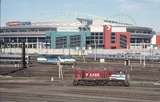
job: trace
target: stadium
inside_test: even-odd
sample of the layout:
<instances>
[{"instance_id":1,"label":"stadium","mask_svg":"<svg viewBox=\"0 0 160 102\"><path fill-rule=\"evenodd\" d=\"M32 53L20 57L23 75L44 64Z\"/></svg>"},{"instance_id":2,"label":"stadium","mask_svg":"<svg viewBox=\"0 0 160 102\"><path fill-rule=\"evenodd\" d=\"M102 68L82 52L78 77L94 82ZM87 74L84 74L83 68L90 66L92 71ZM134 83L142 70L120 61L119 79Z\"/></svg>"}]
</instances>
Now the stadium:
<instances>
[{"instance_id":1,"label":"stadium","mask_svg":"<svg viewBox=\"0 0 160 102\"><path fill-rule=\"evenodd\" d=\"M151 40L156 33L154 32L152 28L146 27L142 27L131 24L118 22L117 21L107 20L93 19L77 18L74 20L61 20L46 22L28 22L15 21L7 22L5 27L1 27L0 30L0 36L1 48L16 48L21 47L23 41L24 42L26 43L26 48L32 48L36 49L41 48L62 49L73 49L77 48L90 49L119 49L140 48L150 48L152 44ZM157 43L155 43L155 46L158 46Z\"/></svg>"}]
</instances>

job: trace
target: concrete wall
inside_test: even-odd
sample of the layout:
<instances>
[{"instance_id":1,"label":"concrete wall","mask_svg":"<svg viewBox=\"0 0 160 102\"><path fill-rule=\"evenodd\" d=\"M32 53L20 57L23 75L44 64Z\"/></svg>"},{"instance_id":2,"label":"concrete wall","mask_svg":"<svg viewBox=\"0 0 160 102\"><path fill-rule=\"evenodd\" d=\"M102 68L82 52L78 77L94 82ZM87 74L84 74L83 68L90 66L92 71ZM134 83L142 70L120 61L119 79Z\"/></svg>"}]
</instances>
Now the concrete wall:
<instances>
[{"instance_id":1,"label":"concrete wall","mask_svg":"<svg viewBox=\"0 0 160 102\"><path fill-rule=\"evenodd\" d=\"M92 25L90 26L91 32L103 32L103 26L101 25ZM112 32L126 32L127 31L126 28L127 27L119 26L112 26Z\"/></svg>"},{"instance_id":2,"label":"concrete wall","mask_svg":"<svg viewBox=\"0 0 160 102\"><path fill-rule=\"evenodd\" d=\"M160 48L158 49L96 49L84 50L68 49L28 49L30 48L26 49L26 53L29 54L57 54L72 55L86 55L90 53L105 54L113 54L128 53L144 53L142 52L149 53L153 53L157 54L156 53L160 54ZM0 53L17 53L21 54L22 50L23 49L17 48L5 48L7 49L2 49L1 48Z\"/></svg>"},{"instance_id":3,"label":"concrete wall","mask_svg":"<svg viewBox=\"0 0 160 102\"><path fill-rule=\"evenodd\" d=\"M151 40L151 44L156 44L156 35L154 35Z\"/></svg>"},{"instance_id":4,"label":"concrete wall","mask_svg":"<svg viewBox=\"0 0 160 102\"><path fill-rule=\"evenodd\" d=\"M114 26L112 26L112 32L127 32L126 27Z\"/></svg>"},{"instance_id":5,"label":"concrete wall","mask_svg":"<svg viewBox=\"0 0 160 102\"><path fill-rule=\"evenodd\" d=\"M46 48L42 49L38 49L30 48L26 48L26 53L29 54L57 54L72 55L83 55L84 54L82 50L70 49L44 49ZM21 54L22 53L22 49L20 48L4 48L6 49L2 49L1 48L0 53L17 53Z\"/></svg>"},{"instance_id":6,"label":"concrete wall","mask_svg":"<svg viewBox=\"0 0 160 102\"><path fill-rule=\"evenodd\" d=\"M90 26L90 31L93 32L103 32L103 26Z\"/></svg>"},{"instance_id":7,"label":"concrete wall","mask_svg":"<svg viewBox=\"0 0 160 102\"><path fill-rule=\"evenodd\" d=\"M126 44L126 48L129 48L130 46L130 33L128 32L122 32L127 30L126 29L122 27L117 27L116 30L114 26L113 28L111 25L105 25L104 28L104 48L107 49L112 49L110 48L114 49L112 48L117 49L122 48L120 47L120 43L121 39L120 41L121 35L122 35L126 37L126 42L127 40ZM111 37L113 31L115 34L115 42L113 43L111 43L111 39L112 41ZM115 32L116 31L118 32Z\"/></svg>"}]
</instances>

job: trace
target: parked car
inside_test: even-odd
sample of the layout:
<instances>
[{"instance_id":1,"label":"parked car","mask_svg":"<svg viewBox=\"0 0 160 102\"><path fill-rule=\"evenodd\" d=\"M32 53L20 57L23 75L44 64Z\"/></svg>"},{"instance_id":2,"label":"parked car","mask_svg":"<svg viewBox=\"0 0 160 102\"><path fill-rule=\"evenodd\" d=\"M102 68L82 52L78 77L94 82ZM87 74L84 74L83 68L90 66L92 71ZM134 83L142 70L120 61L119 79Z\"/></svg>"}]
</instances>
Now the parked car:
<instances>
[{"instance_id":1,"label":"parked car","mask_svg":"<svg viewBox=\"0 0 160 102\"><path fill-rule=\"evenodd\" d=\"M37 56L37 62L40 63L46 63L47 62L47 58L46 55L41 55Z\"/></svg>"}]
</instances>

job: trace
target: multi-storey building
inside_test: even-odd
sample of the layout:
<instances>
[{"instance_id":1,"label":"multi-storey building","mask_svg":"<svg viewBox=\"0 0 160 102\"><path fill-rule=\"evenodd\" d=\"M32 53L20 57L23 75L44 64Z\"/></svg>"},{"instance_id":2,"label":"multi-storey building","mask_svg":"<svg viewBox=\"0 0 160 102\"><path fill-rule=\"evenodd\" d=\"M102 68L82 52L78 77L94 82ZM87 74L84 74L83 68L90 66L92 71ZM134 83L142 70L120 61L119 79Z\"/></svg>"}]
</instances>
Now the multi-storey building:
<instances>
[{"instance_id":1,"label":"multi-storey building","mask_svg":"<svg viewBox=\"0 0 160 102\"><path fill-rule=\"evenodd\" d=\"M146 27L140 27L136 26L126 23L122 23L114 21L108 20L96 20L80 18L75 19L77 20L67 21L62 21L40 22L19 22L21 21L10 22L6 23L6 26L0 28L0 37L1 47L21 47L21 44L24 40L26 43L26 47L29 48L74 48L78 47L85 48L90 48L88 47L94 48L109 49L126 48L141 47L145 47L150 46L150 42L153 35L154 35L154 31L150 28ZM105 30L109 28L105 28L106 24L111 26L111 30L108 34Z\"/></svg>"}]
</instances>

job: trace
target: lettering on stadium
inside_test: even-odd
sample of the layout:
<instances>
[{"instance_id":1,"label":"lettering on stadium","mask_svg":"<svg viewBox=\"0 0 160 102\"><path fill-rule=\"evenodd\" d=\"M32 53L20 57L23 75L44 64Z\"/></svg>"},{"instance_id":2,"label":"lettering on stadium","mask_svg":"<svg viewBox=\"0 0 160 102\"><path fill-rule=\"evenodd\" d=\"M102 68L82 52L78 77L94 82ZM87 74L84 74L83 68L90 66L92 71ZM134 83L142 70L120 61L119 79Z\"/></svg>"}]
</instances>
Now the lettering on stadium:
<instances>
[{"instance_id":1,"label":"lettering on stadium","mask_svg":"<svg viewBox=\"0 0 160 102\"><path fill-rule=\"evenodd\" d=\"M10 21L12 22L8 22L7 21L6 26L12 27L13 26L27 26L31 25L31 22L26 22L28 21L24 22L16 21Z\"/></svg>"}]
</instances>

